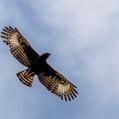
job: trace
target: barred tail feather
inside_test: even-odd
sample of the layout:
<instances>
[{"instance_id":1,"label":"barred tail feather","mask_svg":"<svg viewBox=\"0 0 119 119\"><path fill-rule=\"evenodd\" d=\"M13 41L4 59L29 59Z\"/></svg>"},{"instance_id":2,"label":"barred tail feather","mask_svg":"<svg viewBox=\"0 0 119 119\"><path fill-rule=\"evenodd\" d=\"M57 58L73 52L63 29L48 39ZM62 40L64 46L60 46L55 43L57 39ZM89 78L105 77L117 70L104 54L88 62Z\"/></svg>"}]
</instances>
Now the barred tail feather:
<instances>
[{"instance_id":1,"label":"barred tail feather","mask_svg":"<svg viewBox=\"0 0 119 119\"><path fill-rule=\"evenodd\" d=\"M33 86L32 85L34 74L34 72L29 72L29 69L27 69L22 71L21 71L17 73L17 75L20 81L25 85L29 87Z\"/></svg>"}]
</instances>

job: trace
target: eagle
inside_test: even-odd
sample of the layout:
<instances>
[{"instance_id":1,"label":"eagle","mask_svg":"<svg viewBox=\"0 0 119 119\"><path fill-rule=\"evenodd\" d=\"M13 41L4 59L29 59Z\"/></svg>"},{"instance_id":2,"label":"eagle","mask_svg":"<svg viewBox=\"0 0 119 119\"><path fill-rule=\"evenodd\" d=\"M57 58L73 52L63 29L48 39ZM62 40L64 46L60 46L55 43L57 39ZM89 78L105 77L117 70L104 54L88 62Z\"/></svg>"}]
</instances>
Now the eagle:
<instances>
[{"instance_id":1,"label":"eagle","mask_svg":"<svg viewBox=\"0 0 119 119\"><path fill-rule=\"evenodd\" d=\"M34 76L37 75L38 78L41 83L52 93L58 96L63 100L68 101L74 100L77 96L78 93L76 89L78 88L74 85L74 84L69 81L60 73L50 66L47 62L48 57L51 55L51 54L47 52L40 55L33 49L29 43L20 32L16 27L15 27L8 26L3 28L1 34L1 38L3 38L3 42L10 48L10 51L15 58L22 64L25 66L25 69L17 73L17 76L20 81L25 85L29 87L33 86L32 85Z\"/></svg>"}]
</instances>

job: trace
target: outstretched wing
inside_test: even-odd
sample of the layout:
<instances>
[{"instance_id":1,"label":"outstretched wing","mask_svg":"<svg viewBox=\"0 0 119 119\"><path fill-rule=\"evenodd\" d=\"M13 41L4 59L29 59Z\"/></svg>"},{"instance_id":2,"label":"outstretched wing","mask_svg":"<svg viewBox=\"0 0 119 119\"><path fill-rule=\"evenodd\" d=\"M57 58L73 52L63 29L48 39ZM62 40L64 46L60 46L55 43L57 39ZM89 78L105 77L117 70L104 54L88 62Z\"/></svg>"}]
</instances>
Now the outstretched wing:
<instances>
[{"instance_id":1,"label":"outstretched wing","mask_svg":"<svg viewBox=\"0 0 119 119\"><path fill-rule=\"evenodd\" d=\"M27 41L18 30L17 28L14 28L10 26L8 27L3 28L3 31L1 33L2 35L0 36L4 39L3 42L5 42L9 47L11 52L16 59L21 63L26 66L30 66L30 65L33 61L33 60L39 56L33 49Z\"/></svg>"},{"instance_id":2,"label":"outstretched wing","mask_svg":"<svg viewBox=\"0 0 119 119\"><path fill-rule=\"evenodd\" d=\"M39 73L38 78L39 76L39 81L50 91L60 97L62 98L60 99L65 99L67 102L67 100L71 101L71 99L75 100L73 99L76 98L78 93L76 90L76 86L70 82L60 73L55 70L50 66L48 64L46 71L45 71L41 73Z\"/></svg>"}]
</instances>

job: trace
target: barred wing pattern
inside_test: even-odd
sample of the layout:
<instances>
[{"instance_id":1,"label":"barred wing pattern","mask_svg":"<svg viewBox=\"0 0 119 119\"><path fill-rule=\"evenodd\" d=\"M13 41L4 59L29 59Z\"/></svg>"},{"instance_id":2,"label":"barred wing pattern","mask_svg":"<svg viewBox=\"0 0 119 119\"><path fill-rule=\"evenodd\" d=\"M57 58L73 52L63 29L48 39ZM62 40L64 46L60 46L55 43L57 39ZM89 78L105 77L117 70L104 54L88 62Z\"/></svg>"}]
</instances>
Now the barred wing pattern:
<instances>
[{"instance_id":1,"label":"barred wing pattern","mask_svg":"<svg viewBox=\"0 0 119 119\"><path fill-rule=\"evenodd\" d=\"M49 66L49 67L51 71L49 72L45 71L47 72L39 73L38 77L40 82L51 92L55 94L60 97L61 97L62 101L64 98L66 102L68 99L70 102L72 98L74 100L75 97L76 99L78 92L76 90L76 86L70 82L60 73L55 70Z\"/></svg>"},{"instance_id":2,"label":"barred wing pattern","mask_svg":"<svg viewBox=\"0 0 119 119\"><path fill-rule=\"evenodd\" d=\"M39 55L34 51L30 45L25 39L22 35L18 30L17 28L14 28L10 26L8 27L3 28L3 32L2 30L1 35L2 33L1 37L4 38L3 42L4 42L9 46L10 50L13 55L19 62L28 67L34 59L35 58Z\"/></svg>"},{"instance_id":3,"label":"barred wing pattern","mask_svg":"<svg viewBox=\"0 0 119 119\"><path fill-rule=\"evenodd\" d=\"M27 41L18 30L17 28L14 28L10 26L9 27L5 27L1 33L2 35L0 36L4 39L3 42L5 42L9 47L11 52L16 59L21 63L27 67L28 67L28 69L18 72L17 75L20 81L24 84L30 87L32 86L33 78L35 74L37 74L40 82L51 92L55 94L61 98L61 99L65 99L67 102L67 100L71 101L72 99L76 98L78 93L76 90L76 86L66 79L62 74L58 72L54 69L48 64L47 64L46 60L49 56L49 54L48 53L44 53L44 54L40 56L30 45ZM42 57L43 59L44 57L43 62L42 61ZM41 57L41 60L38 59L40 59ZM40 60L41 62L39 62Z\"/></svg>"}]
</instances>

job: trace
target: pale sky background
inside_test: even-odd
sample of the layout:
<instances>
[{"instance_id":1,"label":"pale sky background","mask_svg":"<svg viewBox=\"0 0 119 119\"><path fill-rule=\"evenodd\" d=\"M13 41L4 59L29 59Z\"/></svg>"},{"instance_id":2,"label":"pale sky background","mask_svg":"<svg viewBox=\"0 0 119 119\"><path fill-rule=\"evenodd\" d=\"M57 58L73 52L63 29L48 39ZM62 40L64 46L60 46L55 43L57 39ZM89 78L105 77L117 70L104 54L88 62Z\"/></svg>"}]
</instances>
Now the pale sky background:
<instances>
[{"instance_id":1,"label":"pale sky background","mask_svg":"<svg viewBox=\"0 0 119 119\"><path fill-rule=\"evenodd\" d=\"M52 53L48 61L51 65L59 71L63 73L70 81L77 85L78 89L79 95L77 99L71 102L66 103L54 95L48 92L37 79L36 76L32 88L29 88L21 84L16 75L17 72L22 70L25 68L13 58L5 44L3 44L1 39L0 46L0 73L1 77L0 88L0 119L119 119L119 2L115 0L86 0L82 1L78 0L31 0L0 0L0 29L2 30L3 27L9 25L17 27L25 37L32 45L35 50L40 53L48 52Z\"/></svg>"}]
</instances>

